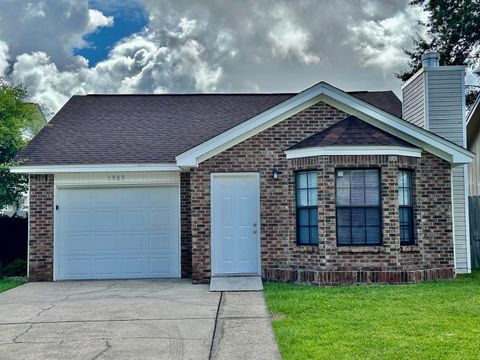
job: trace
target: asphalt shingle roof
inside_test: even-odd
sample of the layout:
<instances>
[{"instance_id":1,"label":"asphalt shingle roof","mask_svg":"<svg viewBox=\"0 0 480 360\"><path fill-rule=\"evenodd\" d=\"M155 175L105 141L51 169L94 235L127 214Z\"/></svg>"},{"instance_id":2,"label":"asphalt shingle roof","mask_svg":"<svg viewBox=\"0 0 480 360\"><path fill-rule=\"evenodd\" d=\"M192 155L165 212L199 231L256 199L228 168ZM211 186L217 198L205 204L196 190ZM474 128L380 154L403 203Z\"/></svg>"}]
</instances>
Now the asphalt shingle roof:
<instances>
[{"instance_id":1,"label":"asphalt shingle roof","mask_svg":"<svg viewBox=\"0 0 480 360\"><path fill-rule=\"evenodd\" d=\"M175 156L197 145L296 95L297 94L215 94L139 95L101 95L73 96L53 118L50 122L28 145L17 157L25 165L109 164L150 163L175 162ZM397 116L401 116L401 102L391 91L381 92L353 92L352 95Z\"/></svg>"},{"instance_id":2,"label":"asphalt shingle roof","mask_svg":"<svg viewBox=\"0 0 480 360\"><path fill-rule=\"evenodd\" d=\"M348 117L321 131L305 139L291 147L290 150L297 149L301 149L314 147L337 146L354 146L377 145L387 145L407 147L415 147L415 146L385 131L375 127L361 120L354 116L348 116Z\"/></svg>"}]
</instances>

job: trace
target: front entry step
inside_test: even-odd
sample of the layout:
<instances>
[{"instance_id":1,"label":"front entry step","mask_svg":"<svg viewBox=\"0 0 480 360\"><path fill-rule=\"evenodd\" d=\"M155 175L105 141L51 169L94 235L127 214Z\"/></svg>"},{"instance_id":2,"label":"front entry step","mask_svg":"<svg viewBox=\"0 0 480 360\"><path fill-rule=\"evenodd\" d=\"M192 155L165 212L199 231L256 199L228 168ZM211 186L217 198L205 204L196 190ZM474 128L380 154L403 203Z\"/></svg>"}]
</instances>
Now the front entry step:
<instances>
[{"instance_id":1,"label":"front entry step","mask_svg":"<svg viewBox=\"0 0 480 360\"><path fill-rule=\"evenodd\" d=\"M210 292L229 292L252 291L263 291L263 285L262 280L260 276L215 276L211 278L210 285Z\"/></svg>"}]
</instances>

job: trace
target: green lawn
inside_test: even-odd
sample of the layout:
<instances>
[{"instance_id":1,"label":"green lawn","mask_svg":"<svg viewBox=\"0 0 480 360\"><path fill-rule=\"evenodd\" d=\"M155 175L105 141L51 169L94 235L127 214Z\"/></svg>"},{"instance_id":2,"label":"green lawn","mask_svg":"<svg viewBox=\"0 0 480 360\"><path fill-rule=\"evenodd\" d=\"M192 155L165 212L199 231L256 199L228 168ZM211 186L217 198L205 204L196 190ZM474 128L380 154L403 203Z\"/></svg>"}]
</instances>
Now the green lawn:
<instances>
[{"instance_id":1,"label":"green lawn","mask_svg":"<svg viewBox=\"0 0 480 360\"><path fill-rule=\"evenodd\" d=\"M0 293L9 289L14 288L23 284L27 281L26 280L19 278L3 278L5 279L0 279Z\"/></svg>"},{"instance_id":2,"label":"green lawn","mask_svg":"<svg viewBox=\"0 0 480 360\"><path fill-rule=\"evenodd\" d=\"M473 274L459 277L455 280L439 282L430 282L416 285L382 286L354 286L317 288L306 286L283 284L265 284L265 295L273 320L273 327L284 359L463 359L480 359L480 270Z\"/></svg>"}]
</instances>

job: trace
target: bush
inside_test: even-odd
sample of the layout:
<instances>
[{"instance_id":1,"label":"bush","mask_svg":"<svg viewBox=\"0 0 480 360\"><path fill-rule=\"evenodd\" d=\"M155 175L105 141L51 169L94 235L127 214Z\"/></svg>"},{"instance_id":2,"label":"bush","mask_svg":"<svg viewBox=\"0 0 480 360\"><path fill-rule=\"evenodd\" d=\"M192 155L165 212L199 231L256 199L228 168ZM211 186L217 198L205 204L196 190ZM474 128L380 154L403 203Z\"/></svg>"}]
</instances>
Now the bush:
<instances>
[{"instance_id":1,"label":"bush","mask_svg":"<svg viewBox=\"0 0 480 360\"><path fill-rule=\"evenodd\" d=\"M27 272L27 264L26 260L21 259L17 259L4 266L2 270L0 270L0 278L2 274L4 277L22 276L26 276Z\"/></svg>"}]
</instances>

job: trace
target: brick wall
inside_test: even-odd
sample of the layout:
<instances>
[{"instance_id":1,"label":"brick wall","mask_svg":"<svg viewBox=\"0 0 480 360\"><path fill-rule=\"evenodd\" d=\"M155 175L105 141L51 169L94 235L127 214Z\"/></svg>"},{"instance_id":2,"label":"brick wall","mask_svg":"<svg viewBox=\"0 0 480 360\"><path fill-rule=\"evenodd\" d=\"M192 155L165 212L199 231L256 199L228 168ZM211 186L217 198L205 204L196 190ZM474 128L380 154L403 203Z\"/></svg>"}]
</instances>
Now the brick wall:
<instances>
[{"instance_id":1,"label":"brick wall","mask_svg":"<svg viewBox=\"0 0 480 360\"><path fill-rule=\"evenodd\" d=\"M324 283L336 283L321 280L324 272L332 272L333 279L357 278L375 282L412 282L426 278L449 277L453 272L453 249L450 196L450 164L424 151L420 159L396 156L328 156L291 160L286 159L284 150L298 142L345 118L348 114L323 103L319 103L204 162L191 173L192 239L193 282L208 282L210 275L210 172L260 172L262 274L266 279ZM381 169L383 230L383 246L373 247L336 247L336 225L334 176L336 167L375 167ZM295 201L295 171L313 169L318 170L319 232L320 242L318 246L296 246ZM396 178L398 168L410 168L415 170L415 184L417 191L415 199L416 245L400 248ZM273 167L280 171L278 179L271 179ZM427 274L414 272L429 269ZM312 274L301 277L306 272Z\"/></svg>"},{"instance_id":2,"label":"brick wall","mask_svg":"<svg viewBox=\"0 0 480 360\"><path fill-rule=\"evenodd\" d=\"M30 200L29 220L30 224L29 231L29 280L34 281L52 281L53 277L53 211L54 175L30 175Z\"/></svg>"},{"instance_id":3,"label":"brick wall","mask_svg":"<svg viewBox=\"0 0 480 360\"><path fill-rule=\"evenodd\" d=\"M180 201L181 205L181 277L191 277L192 273L192 254L191 221L191 209L190 186L190 172L182 172L180 179L180 191L181 197Z\"/></svg>"}]
</instances>

